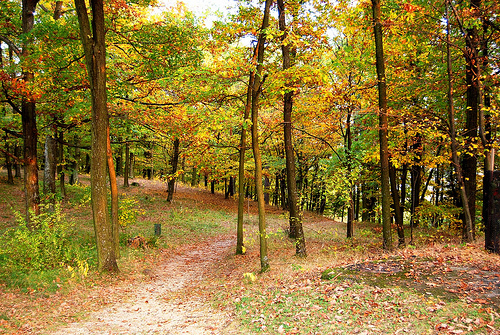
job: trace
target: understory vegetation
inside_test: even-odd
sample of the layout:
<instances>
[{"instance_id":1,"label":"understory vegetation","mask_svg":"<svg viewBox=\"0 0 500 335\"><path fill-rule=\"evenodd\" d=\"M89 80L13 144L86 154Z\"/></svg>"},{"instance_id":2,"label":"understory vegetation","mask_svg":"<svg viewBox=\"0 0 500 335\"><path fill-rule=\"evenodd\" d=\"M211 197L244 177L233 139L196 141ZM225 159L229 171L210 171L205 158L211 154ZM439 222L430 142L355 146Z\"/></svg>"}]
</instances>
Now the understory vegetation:
<instances>
[{"instance_id":1,"label":"understory vegetation","mask_svg":"<svg viewBox=\"0 0 500 335\"><path fill-rule=\"evenodd\" d=\"M284 334L367 333L451 333L491 333L500 327L498 277L500 273L498 257L482 250L479 240L476 244L462 244L458 238L446 230L431 228L414 228L415 245L389 252L383 250L380 241L380 226L372 223L358 223L354 238L345 240L345 224L306 212L304 223L309 250L307 259L294 257L294 242L286 234L287 218L283 211L268 207L268 238L272 271L259 274L259 248L257 207L254 201L248 201L245 213L245 241L246 255L234 255L233 247L220 251L226 256L205 274L200 270L202 281L182 294L207 298L216 309L229 311L241 333ZM20 198L6 197L0 204L3 213L1 243L8 248L2 248L0 260L1 278L0 329L8 334L22 331L27 324L40 332L51 325L78 320L85 316L87 310L100 305L82 304L80 299L91 291L104 287L118 287L131 280L144 280L144 270L153 268L162 261L160 254L175 254L181 248L190 248L202 242L235 236L236 202L220 193L212 194L208 190L179 186L176 202L166 202L165 184L158 181L139 180L139 186L120 189L120 197L123 201L121 239L120 274L116 277L98 274L90 208L86 201L88 177L83 176L81 185L67 187L67 196L54 207L54 211L39 219L41 228L30 237L33 244L27 245L22 225L16 228L16 216L9 213L22 205ZM18 184L13 186L0 183L1 193L15 195L22 187ZM72 306L72 312L61 316L57 311L62 301ZM50 253L40 251L57 236L59 242L50 246ZM162 236L154 236L154 224L162 224Z\"/></svg>"}]
</instances>

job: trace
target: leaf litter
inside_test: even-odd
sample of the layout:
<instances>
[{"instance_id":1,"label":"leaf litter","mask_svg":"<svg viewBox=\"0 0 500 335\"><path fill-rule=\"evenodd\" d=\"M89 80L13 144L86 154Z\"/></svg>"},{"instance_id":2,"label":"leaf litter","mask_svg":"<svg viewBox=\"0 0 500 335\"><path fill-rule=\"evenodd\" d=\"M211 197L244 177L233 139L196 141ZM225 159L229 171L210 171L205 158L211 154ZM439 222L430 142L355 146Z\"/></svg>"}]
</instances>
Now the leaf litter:
<instances>
[{"instance_id":1,"label":"leaf litter","mask_svg":"<svg viewBox=\"0 0 500 335\"><path fill-rule=\"evenodd\" d=\"M362 242L346 243L342 238L326 240L311 233L308 239L309 259L301 260L293 257L294 244L278 234L286 220L282 218L270 223L272 256L272 272L258 275L258 244L247 240L247 256L233 256L234 236L213 236L200 243L192 242L178 250L160 250L153 256L146 254L141 262L117 277L105 276L90 285L75 284L69 291L49 295L33 292L29 294L0 290L0 308L5 312L0 315L0 328L8 333L45 334L144 334L148 333L193 334L237 334L241 333L294 334L343 334L424 333L449 334L478 333L498 334L500 316L498 312L500 257L483 252L481 242L472 245L454 246L432 243L417 249L404 249L389 253L365 242L366 247L358 249ZM234 200L203 190L180 188L177 195L179 199L212 209L236 210ZM305 228L317 233L325 227L341 231L342 224L306 213ZM151 197L166 197L162 183L143 181ZM256 211L255 203L248 202L247 236L251 236L257 225L251 220ZM244 282L244 273L257 273L256 280ZM332 277L322 281L321 274L327 269L332 270ZM279 214L272 206L268 212Z\"/></svg>"}]
</instances>

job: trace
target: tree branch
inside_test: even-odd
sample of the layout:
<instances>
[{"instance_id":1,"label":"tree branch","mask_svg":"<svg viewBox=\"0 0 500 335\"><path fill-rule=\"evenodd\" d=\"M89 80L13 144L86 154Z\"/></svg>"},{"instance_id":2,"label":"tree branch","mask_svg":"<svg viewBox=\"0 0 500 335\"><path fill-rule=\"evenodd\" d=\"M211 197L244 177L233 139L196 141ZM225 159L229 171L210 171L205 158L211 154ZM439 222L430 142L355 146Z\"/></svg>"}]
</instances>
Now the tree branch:
<instances>
[{"instance_id":1,"label":"tree branch","mask_svg":"<svg viewBox=\"0 0 500 335\"><path fill-rule=\"evenodd\" d=\"M0 35L0 41L2 41L8 45L10 49L14 51L15 52L17 56L21 56L21 50L11 41L6 36Z\"/></svg>"}]
</instances>

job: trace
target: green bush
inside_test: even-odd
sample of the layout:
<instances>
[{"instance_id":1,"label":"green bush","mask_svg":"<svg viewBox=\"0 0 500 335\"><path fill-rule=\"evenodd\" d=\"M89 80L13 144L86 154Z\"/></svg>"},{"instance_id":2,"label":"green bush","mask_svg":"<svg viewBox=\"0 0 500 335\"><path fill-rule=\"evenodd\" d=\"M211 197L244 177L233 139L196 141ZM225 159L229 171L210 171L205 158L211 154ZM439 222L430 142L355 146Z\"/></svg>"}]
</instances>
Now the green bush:
<instances>
[{"instance_id":1,"label":"green bush","mask_svg":"<svg viewBox=\"0 0 500 335\"><path fill-rule=\"evenodd\" d=\"M124 228L136 224L139 215L145 213L137 208L139 202L133 198L129 197L123 196L119 203L119 211L118 220L121 227Z\"/></svg>"},{"instance_id":2,"label":"green bush","mask_svg":"<svg viewBox=\"0 0 500 335\"><path fill-rule=\"evenodd\" d=\"M66 267L84 261L81 248L79 244L71 239L72 225L69 221L65 220L60 204L56 202L53 211L46 209L38 216L32 215L33 220L32 225L37 229L30 230L24 219L19 212L16 212L18 227L10 229L0 236L0 242L2 246L0 250L0 259L1 277L3 277L8 273L28 273L34 271L45 271L53 269Z\"/></svg>"}]
</instances>

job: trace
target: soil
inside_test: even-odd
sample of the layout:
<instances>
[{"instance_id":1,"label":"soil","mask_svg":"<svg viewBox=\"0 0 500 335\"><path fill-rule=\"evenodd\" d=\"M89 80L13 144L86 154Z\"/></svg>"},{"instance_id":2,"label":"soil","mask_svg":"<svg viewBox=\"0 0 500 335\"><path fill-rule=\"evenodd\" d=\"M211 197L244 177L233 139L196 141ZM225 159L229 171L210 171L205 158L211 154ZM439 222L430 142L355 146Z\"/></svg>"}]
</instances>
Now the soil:
<instances>
[{"instance_id":1,"label":"soil","mask_svg":"<svg viewBox=\"0 0 500 335\"><path fill-rule=\"evenodd\" d=\"M90 314L85 320L71 324L52 333L56 335L79 334L238 334L231 326L232 317L225 312L216 311L208 305L200 296L191 294L192 289L201 281L213 265L222 258L234 242L234 238L224 237L224 238L206 242L172 257L167 257L156 269L144 269L145 280L141 283L120 288L124 294L117 296L115 301L109 302L107 306Z\"/></svg>"}]
</instances>

